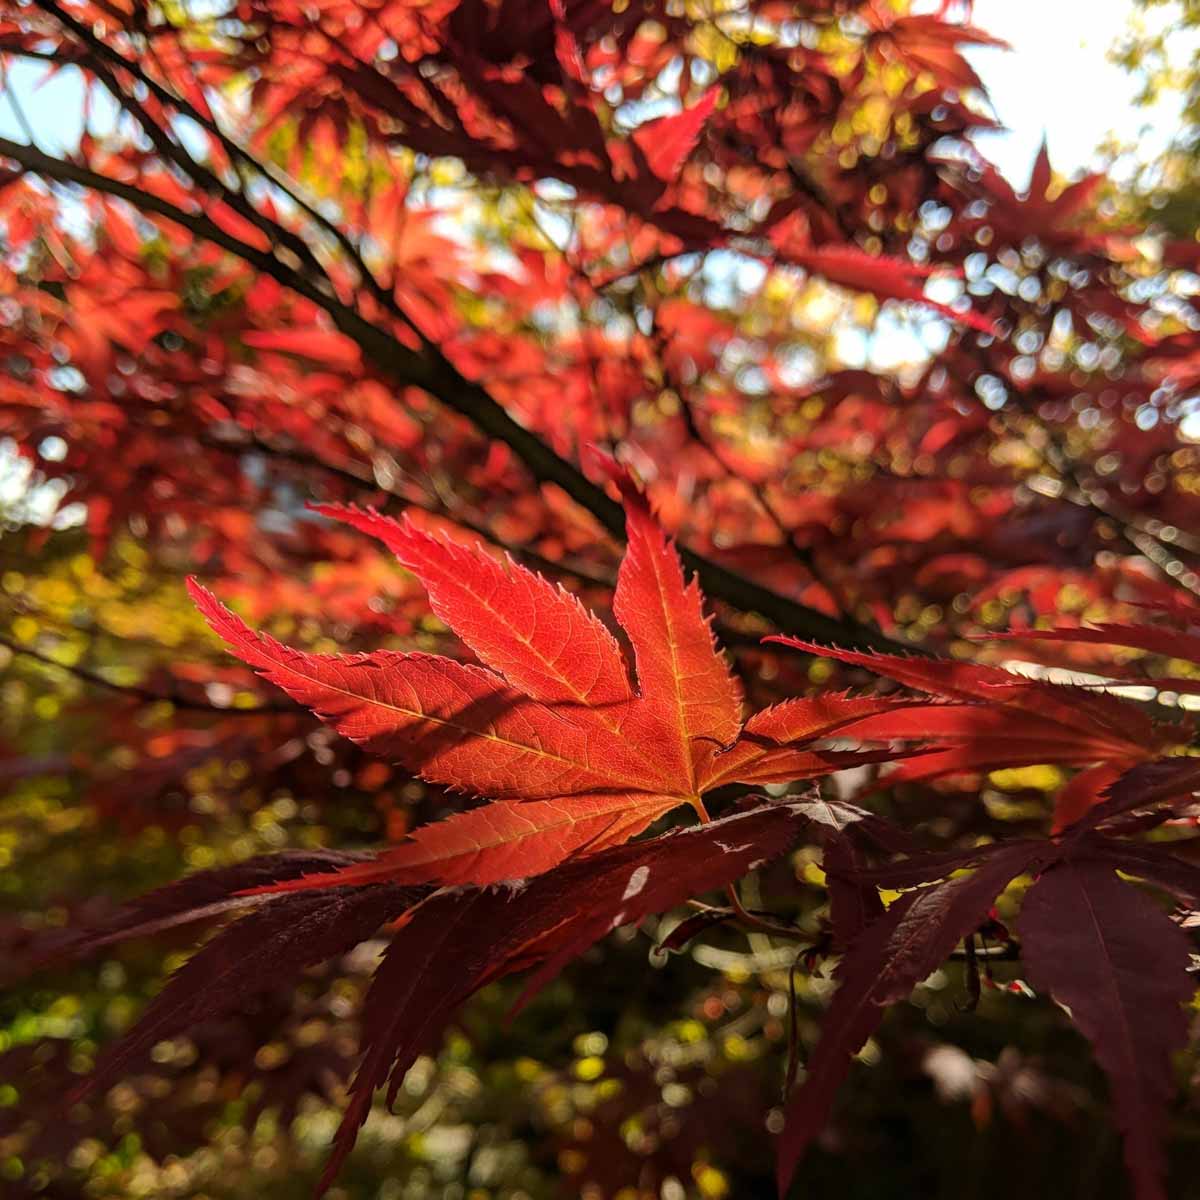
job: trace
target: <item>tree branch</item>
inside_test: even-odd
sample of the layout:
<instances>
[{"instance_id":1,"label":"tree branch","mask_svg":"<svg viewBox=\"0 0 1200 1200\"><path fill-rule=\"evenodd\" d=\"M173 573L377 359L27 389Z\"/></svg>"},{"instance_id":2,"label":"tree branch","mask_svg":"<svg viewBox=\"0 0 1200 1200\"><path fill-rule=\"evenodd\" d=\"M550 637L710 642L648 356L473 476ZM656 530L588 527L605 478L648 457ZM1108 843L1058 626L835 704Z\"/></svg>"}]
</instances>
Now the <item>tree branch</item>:
<instances>
[{"instance_id":1,"label":"tree branch","mask_svg":"<svg viewBox=\"0 0 1200 1200\"><path fill-rule=\"evenodd\" d=\"M163 693L138 685L125 685L116 683L86 668L61 662L30 647L22 645L0 634L0 645L15 655L26 657L43 665L57 669L89 685L123 695L144 704L157 703L168 703L179 709L217 713L223 715L306 714L306 710L295 704L267 703L249 707L226 707L172 693Z\"/></svg>"}]
</instances>

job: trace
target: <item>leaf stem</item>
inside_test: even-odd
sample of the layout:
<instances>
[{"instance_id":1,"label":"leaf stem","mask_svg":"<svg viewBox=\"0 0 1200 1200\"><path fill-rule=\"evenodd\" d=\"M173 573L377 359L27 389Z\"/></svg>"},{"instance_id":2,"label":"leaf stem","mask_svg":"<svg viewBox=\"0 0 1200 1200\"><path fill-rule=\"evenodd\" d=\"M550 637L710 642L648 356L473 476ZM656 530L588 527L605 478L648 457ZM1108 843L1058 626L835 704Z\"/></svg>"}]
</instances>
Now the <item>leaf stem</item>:
<instances>
[{"instance_id":1,"label":"leaf stem","mask_svg":"<svg viewBox=\"0 0 1200 1200\"><path fill-rule=\"evenodd\" d=\"M729 883L725 890L738 922L748 929L807 944L810 940L798 930L759 917L745 908L741 900L735 883ZM705 806L701 797L697 795L690 798L689 802L703 825L709 823L712 819Z\"/></svg>"}]
</instances>

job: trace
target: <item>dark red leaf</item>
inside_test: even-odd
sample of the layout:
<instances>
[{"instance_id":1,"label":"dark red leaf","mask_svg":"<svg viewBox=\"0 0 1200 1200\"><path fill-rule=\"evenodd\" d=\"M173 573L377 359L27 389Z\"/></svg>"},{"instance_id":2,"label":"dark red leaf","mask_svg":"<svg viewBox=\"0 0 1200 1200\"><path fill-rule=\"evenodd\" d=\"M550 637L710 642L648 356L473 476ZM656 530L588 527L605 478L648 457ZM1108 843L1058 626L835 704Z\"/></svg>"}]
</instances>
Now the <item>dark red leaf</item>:
<instances>
[{"instance_id":1,"label":"dark red leaf","mask_svg":"<svg viewBox=\"0 0 1200 1200\"><path fill-rule=\"evenodd\" d=\"M220 932L179 969L129 1032L101 1056L92 1074L80 1085L75 1098L112 1084L158 1042L180 1033L203 1020L234 1011L259 992L290 982L306 967L328 960L354 947L413 904L416 892L391 885L315 895L304 893L272 899Z\"/></svg>"},{"instance_id":2,"label":"dark red leaf","mask_svg":"<svg viewBox=\"0 0 1200 1200\"><path fill-rule=\"evenodd\" d=\"M1200 908L1200 867L1171 853L1170 844L1137 843L1089 835L1081 843L1079 854L1100 860L1123 873L1138 877L1148 884L1177 898L1192 908Z\"/></svg>"},{"instance_id":3,"label":"dark red leaf","mask_svg":"<svg viewBox=\"0 0 1200 1200\"><path fill-rule=\"evenodd\" d=\"M341 870L365 861L367 854L330 851L288 851L249 859L235 866L200 872L150 892L126 904L104 922L88 929L71 932L45 959L78 958L112 944L133 938L151 936L174 928L261 903L257 897L242 895L246 890L296 879L309 873Z\"/></svg>"},{"instance_id":4,"label":"dark red leaf","mask_svg":"<svg viewBox=\"0 0 1200 1200\"><path fill-rule=\"evenodd\" d=\"M1097 1060L1110 1078L1113 1109L1125 1138L1126 1158L1139 1200L1166 1200L1166 1161L1160 1145L1168 1101L1174 1089L1170 1056L1186 1043L1188 1026L1183 1007L1195 990L1187 970L1190 960L1190 939L1147 897L1118 879L1111 864L1092 861L1066 861L1045 873L1026 896L1017 926L1022 945L1022 958L1032 982L1068 1008L1072 1021L1092 1043Z\"/></svg>"},{"instance_id":5,"label":"dark red leaf","mask_svg":"<svg viewBox=\"0 0 1200 1200\"><path fill-rule=\"evenodd\" d=\"M393 1093L416 1056L434 1045L457 1007L483 984L527 966L536 965L525 999L555 975L565 964L617 926L636 923L649 913L664 911L697 894L723 887L754 867L786 852L812 817L803 803L772 805L646 841L621 845L565 864L526 882L484 890L442 891L418 905L395 936L368 995L363 1017L364 1056L321 1188L329 1187L366 1117L374 1090L390 1078Z\"/></svg>"},{"instance_id":6,"label":"dark red leaf","mask_svg":"<svg viewBox=\"0 0 1200 1200\"><path fill-rule=\"evenodd\" d=\"M788 1189L802 1155L825 1124L836 1093L849 1068L852 1056L877 1029L887 1005L902 999L948 957L955 946L984 920L996 897L1013 877L1031 868L1045 852L1037 843L1017 843L990 857L971 874L900 896L853 944L836 970L840 985L823 1022L820 1039L808 1063L804 1082L789 1102L779 1148L778 1179L781 1197Z\"/></svg>"},{"instance_id":7,"label":"dark red leaf","mask_svg":"<svg viewBox=\"0 0 1200 1200\"><path fill-rule=\"evenodd\" d=\"M859 868L856 873L857 879L877 887L889 889L904 889L929 884L948 877L956 871L972 867L998 854L1007 854L1017 845L1027 847L1032 854L1045 844L1030 838L986 844L966 849L917 853L891 863Z\"/></svg>"},{"instance_id":8,"label":"dark red leaf","mask_svg":"<svg viewBox=\"0 0 1200 1200\"><path fill-rule=\"evenodd\" d=\"M646 157L647 164L657 179L672 183L699 139L701 133L719 98L720 88L713 86L694 106L675 115L653 120L638 128L633 135L633 139Z\"/></svg>"},{"instance_id":9,"label":"dark red leaf","mask_svg":"<svg viewBox=\"0 0 1200 1200\"><path fill-rule=\"evenodd\" d=\"M1148 809L1167 802L1188 799L1200 788L1200 760L1190 757L1172 757L1138 765L1125 772L1106 792L1106 798L1092 808L1066 832L1066 837L1075 837L1116 817L1142 809Z\"/></svg>"}]
</instances>

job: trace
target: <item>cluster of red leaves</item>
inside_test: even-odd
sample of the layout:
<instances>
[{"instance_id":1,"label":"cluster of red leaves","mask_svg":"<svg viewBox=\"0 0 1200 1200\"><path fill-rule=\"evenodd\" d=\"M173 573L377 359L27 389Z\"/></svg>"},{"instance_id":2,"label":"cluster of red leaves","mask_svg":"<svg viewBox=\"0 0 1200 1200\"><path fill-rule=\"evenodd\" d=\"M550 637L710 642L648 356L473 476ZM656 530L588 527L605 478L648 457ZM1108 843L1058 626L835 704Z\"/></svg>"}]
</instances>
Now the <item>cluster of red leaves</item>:
<instances>
[{"instance_id":1,"label":"cluster of red leaves","mask_svg":"<svg viewBox=\"0 0 1200 1200\"><path fill-rule=\"evenodd\" d=\"M787 639L795 647L863 665L933 700L835 694L785 702L742 721L740 693L714 644L695 582L686 585L678 558L633 488L622 480L629 539L613 606L636 659L636 688L613 635L572 597L526 570L357 509L332 513L381 538L428 588L432 606L479 656L481 667L430 655L382 651L345 657L307 655L253 632L198 586L193 595L210 622L243 659L346 736L429 780L486 799L479 807L417 830L397 848L370 857L286 853L191 877L151 895L56 950L75 954L226 913L239 917L189 959L120 1044L105 1052L85 1089L111 1084L154 1045L389 928L389 945L364 1004L361 1061L324 1183L332 1182L380 1085L393 1097L415 1056L433 1049L458 1005L485 984L517 970L531 971L524 999L607 932L725 885L785 853L810 826L821 835L831 882L838 987L803 1081L790 1100L780 1146L780 1193L825 1120L854 1054L879 1026L887 1006L903 999L985 923L997 897L1018 876L1034 876L1016 928L1029 978L1066 1006L1112 1080L1113 1103L1139 1198L1164 1197L1160 1128L1172 1087L1170 1057L1188 1038L1182 1005L1192 996L1190 940L1175 920L1123 876L1143 881L1189 908L1200 906L1200 869L1165 846L1136 836L1169 820L1200 784L1200 765L1182 752L1195 730L1153 724L1137 707L1105 695L966 664L831 650ZM919 852L896 830L852 805L792 797L760 801L712 821L702 797L717 786L812 779L850 765L901 757L900 742L937 748L898 763L897 781L1045 761L1086 768L1053 837L1009 839L964 850ZM702 824L633 842L656 818L683 804L694 808ZM1144 644L1168 633L1148 626L1060 634ZM831 736L894 745L879 752L834 751L813 745ZM879 887L903 893L885 908ZM1171 633L1177 654L1189 635Z\"/></svg>"},{"instance_id":2,"label":"cluster of red leaves","mask_svg":"<svg viewBox=\"0 0 1200 1200\"><path fill-rule=\"evenodd\" d=\"M115 140L83 139L81 160L125 191L88 193L69 228L31 170L12 177L0 196L7 238L2 291L15 307L0 332L14 374L0 404L5 433L87 506L97 543L130 523L230 578L278 576L276 554L304 560L349 553L323 526L280 521L267 551L246 516L298 481L338 499L395 495L429 506L422 478L443 470L476 488L487 524L512 543L559 532L540 510L502 517L528 482L507 451L485 451L468 422L438 422L438 455L429 456L429 371L398 380L339 314L338 304L411 351L419 328L466 381L476 381L562 454L618 435L647 460L658 500L689 491L687 542L697 548L777 549L776 583L822 609L866 607L884 629L895 624L895 596L914 578L932 603L965 579L980 595L1027 591L1029 565L1088 572L1105 542L1067 488L1048 501L1019 495L1019 484L1054 465L1009 463L995 454L996 419L978 404L977 383L994 376L1017 420L1070 422L1085 452L1083 490L1121 496L1118 525L1142 516L1187 529L1190 456L1168 414L1193 344L1130 287L1145 275L1130 230L1110 228L1094 212L1100 175L1060 189L1044 153L1022 197L971 148L967 135L991 123L954 94L979 83L961 48L995 42L977 28L879 3L753 6L764 39L739 43L737 61L716 82L694 43L707 27L656 4L617 14L592 4L297 5L265 0L209 17L223 39L197 55L196 34L134 4L127 28L102 6L45 4L0 15L0 51L79 68L96 91L110 78L129 90L132 69L96 52L94 28L112 29L110 50L154 85L137 110L154 129L188 115L210 122L209 91L245 78L254 89L239 139L302 176L329 177L348 243L380 248L367 289L345 253L320 260L303 295L273 274L272 244L307 266L326 231L276 190L233 196L213 182L234 151L211 131L199 162ZM655 280L652 330L618 334L604 313L628 282L689 252L725 248L767 264L776 278L813 278L948 313L925 290L930 276L964 281L948 347L916 382L865 369L795 381L796 331L756 320L753 361L772 389L763 405L738 377L748 331L693 288L687 271ZM577 226L570 252L514 245L512 268L481 261L449 237L390 152L397 146L436 158L455 155L484 181L558 180L575 190ZM1095 358L1029 374L1029 360L1066 321L1097 352L1120 347L1121 366ZM356 192L338 166L351 139L365 138L369 187ZM677 113L639 122L638 104L662 105L660 75L677 62ZM753 455L722 431L753 406L765 433ZM547 306L577 303L585 327L545 333ZM648 421L639 412L664 387L683 399L675 418ZM1100 596L1147 585L1129 571L1090 578ZM879 112L879 130L843 145L861 112ZM472 294L492 301L484 321L460 313ZM38 447L54 436L67 441L65 458L39 458ZM819 571L799 568L786 549L801 545ZM807 37L793 46L781 31L798 17ZM247 456L267 466L254 474L229 468ZM821 417L796 420L812 398ZM64 382L64 357L83 383ZM205 234L173 217L207 221Z\"/></svg>"},{"instance_id":3,"label":"cluster of red leaves","mask_svg":"<svg viewBox=\"0 0 1200 1200\"><path fill-rule=\"evenodd\" d=\"M943 645L1004 623L1018 635L1067 609L1120 619L1196 583L1197 448L1181 435L1182 397L1195 384L1199 323L1171 287L1172 267L1194 265L1194 247L1161 244L1160 270L1099 210L1100 175L1063 186L1043 149L1023 195L982 159L969 137L990 126L963 46L996 44L946 3L935 17L879 0L755 0L733 21L656 0L615 9L589 0L238 1L191 16L131 0L0 2L0 56L75 72L123 110L121 125L57 158L0 138L0 356L0 431L86 509L93 551L130 534L168 571L197 570L256 625L285 612L360 650L391 634L432 649L423 591L363 547L362 530L391 548L477 663L408 650L325 657L283 647L196 590L201 608L242 659L293 697L234 714L205 700L209 683L230 692L246 675L162 657L123 705L92 705L92 734L65 757L101 813L133 828L190 813L184 781L199 764L234 756L255 766L250 792L372 796L396 842L411 820L391 785L417 775L454 813L369 858L283 857L185 881L80 941L78 951L201 918L239 917L196 955L97 1074L112 1081L152 1042L249 997L261 972L279 983L385 927L393 939L365 1011L364 1060L337 1150L343 1156L377 1085L398 1079L470 992L502 974L533 967L535 984L609 929L723 885L804 840L823 848L841 990L789 1114L780 1167L785 1179L822 1121L853 1053L893 1002L972 934L1012 878L1036 875L1017 931L1031 981L1066 1004L1108 1071L1141 1195L1161 1194L1157 1134L1188 986L1185 934L1115 871L1197 905L1192 865L1146 831L1179 831L1195 783L1192 725L1153 721L1139 705L974 664L826 649L831 627L862 646L878 628ZM740 691L671 548L640 497L624 487L629 549L616 578L614 635L575 598L481 545L501 542L604 603L612 564L592 517L617 532L620 517L582 446L618 444L723 601L807 637L793 646L896 681L902 695L829 693L744 713ZM967 811L947 852L918 852L911 837L850 805L788 797L708 821L737 794L879 763L904 799ZM903 370L849 365L799 298L840 290L880 301L946 343ZM1118 683L1140 678L1095 645L1200 661L1195 602L1180 599L1152 625L1029 631L1044 652ZM977 800L987 772L1036 764L1075 772L1057 795L1048 836L974 845L997 832ZM472 198L433 198L428 164L453 157L472 175L463 192L521 199L534 213L497 255L447 232L482 220ZM761 648L734 617L738 668L758 703L804 691L809 679L777 644ZM542 206L570 219L571 238L532 237ZM691 811L700 828L629 841ZM1179 693L1200 688L1181 663L1157 682ZM157 698L177 707L169 729L142 719ZM2 779L25 778L39 763L11 754ZM316 495L329 522L300 514L297 498ZM409 510L401 523L362 507L396 502ZM885 909L879 887L907 889Z\"/></svg>"}]
</instances>

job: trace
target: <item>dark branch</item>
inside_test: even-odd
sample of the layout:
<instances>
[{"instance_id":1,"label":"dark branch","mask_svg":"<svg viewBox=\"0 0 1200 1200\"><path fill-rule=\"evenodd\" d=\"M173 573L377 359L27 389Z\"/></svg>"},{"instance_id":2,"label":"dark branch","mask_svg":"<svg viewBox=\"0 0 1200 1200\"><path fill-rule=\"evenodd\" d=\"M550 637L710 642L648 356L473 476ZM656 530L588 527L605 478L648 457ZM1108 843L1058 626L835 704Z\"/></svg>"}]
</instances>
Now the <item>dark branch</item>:
<instances>
[{"instance_id":1,"label":"dark branch","mask_svg":"<svg viewBox=\"0 0 1200 1200\"><path fill-rule=\"evenodd\" d=\"M90 686L98 687L127 697L143 704L168 703L179 709L229 715L297 714L306 712L295 704L269 703L246 707L226 707L175 693L165 693L138 685L125 685L116 683L86 668L61 662L30 647L22 645L0 635L0 645L15 655L19 655L63 672Z\"/></svg>"}]
</instances>

